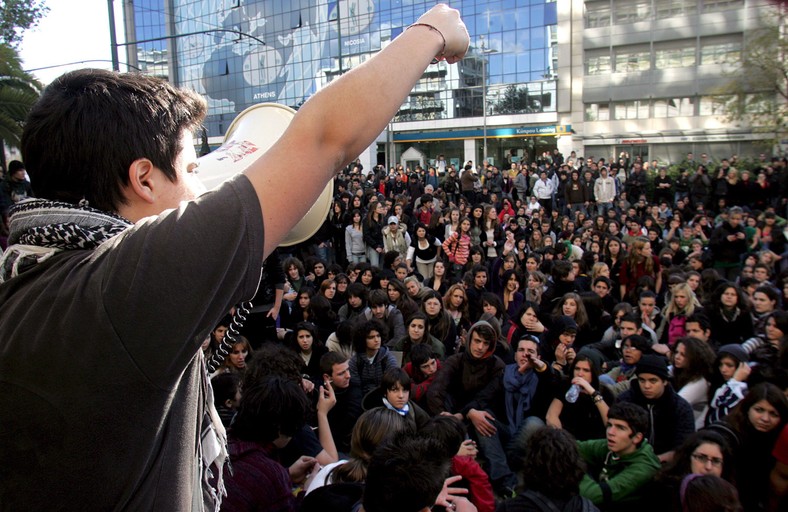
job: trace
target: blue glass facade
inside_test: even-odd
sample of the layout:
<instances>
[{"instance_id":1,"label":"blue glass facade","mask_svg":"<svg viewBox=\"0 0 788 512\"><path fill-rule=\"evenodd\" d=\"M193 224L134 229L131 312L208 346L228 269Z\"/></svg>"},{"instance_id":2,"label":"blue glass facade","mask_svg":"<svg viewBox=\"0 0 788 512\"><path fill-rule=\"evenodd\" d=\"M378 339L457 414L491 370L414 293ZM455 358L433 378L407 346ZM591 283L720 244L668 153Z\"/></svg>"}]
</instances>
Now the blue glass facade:
<instances>
[{"instance_id":1,"label":"blue glass facade","mask_svg":"<svg viewBox=\"0 0 788 512\"><path fill-rule=\"evenodd\" d=\"M421 0L136 0L133 5L137 41L175 34L176 38L138 45L138 60L142 64L170 53L170 79L179 85L191 88L208 97L210 113L207 125L211 136L221 135L235 115L249 105L272 100L297 108L315 91L380 50L435 3ZM482 92L487 90L487 115L555 111L556 2L543 0L463 0L449 3L460 10L470 32L472 49L459 66L432 65L394 120L406 121L482 116Z\"/></svg>"}]
</instances>

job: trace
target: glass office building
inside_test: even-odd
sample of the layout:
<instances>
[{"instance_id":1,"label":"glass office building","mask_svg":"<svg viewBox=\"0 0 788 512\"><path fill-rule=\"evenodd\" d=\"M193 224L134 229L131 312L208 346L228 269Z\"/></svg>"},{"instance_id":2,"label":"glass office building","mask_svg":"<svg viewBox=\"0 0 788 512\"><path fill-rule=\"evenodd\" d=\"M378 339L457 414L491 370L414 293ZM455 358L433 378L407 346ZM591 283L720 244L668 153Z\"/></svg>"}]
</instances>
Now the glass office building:
<instances>
[{"instance_id":1,"label":"glass office building","mask_svg":"<svg viewBox=\"0 0 788 512\"><path fill-rule=\"evenodd\" d=\"M297 108L319 89L384 48L436 2L413 0L134 0L125 2L124 17L127 41L146 41L127 45L130 64L205 95L210 107L206 125L211 143L217 146L230 123L246 107L263 102L276 102ZM466 0L449 2L461 11L471 37L471 48L466 58L457 65L431 64L367 159L368 163L427 163L441 153L456 163L481 160L486 142L488 157L498 164L505 159L531 158L556 146L557 136L566 134L571 128L558 124L557 77L558 54L556 1L546 0Z\"/></svg>"}]
</instances>

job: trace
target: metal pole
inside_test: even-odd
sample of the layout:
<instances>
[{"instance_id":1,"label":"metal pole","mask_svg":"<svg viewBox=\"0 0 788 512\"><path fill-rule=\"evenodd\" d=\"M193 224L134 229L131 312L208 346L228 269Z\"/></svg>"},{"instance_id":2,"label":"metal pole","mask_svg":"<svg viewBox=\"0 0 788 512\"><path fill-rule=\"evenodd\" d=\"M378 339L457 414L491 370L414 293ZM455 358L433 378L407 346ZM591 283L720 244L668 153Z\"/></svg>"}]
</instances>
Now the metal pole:
<instances>
[{"instance_id":1,"label":"metal pole","mask_svg":"<svg viewBox=\"0 0 788 512\"><path fill-rule=\"evenodd\" d=\"M109 23L110 35L111 55L113 71L119 71L119 64L118 49L115 25L114 5L113 0L107 0L108 7Z\"/></svg>"},{"instance_id":2,"label":"metal pole","mask_svg":"<svg viewBox=\"0 0 788 512\"><path fill-rule=\"evenodd\" d=\"M484 41L484 36L481 34L482 66L482 75L483 107L483 162L487 163L487 106L486 95L487 91L486 80L486 61Z\"/></svg>"}]
</instances>

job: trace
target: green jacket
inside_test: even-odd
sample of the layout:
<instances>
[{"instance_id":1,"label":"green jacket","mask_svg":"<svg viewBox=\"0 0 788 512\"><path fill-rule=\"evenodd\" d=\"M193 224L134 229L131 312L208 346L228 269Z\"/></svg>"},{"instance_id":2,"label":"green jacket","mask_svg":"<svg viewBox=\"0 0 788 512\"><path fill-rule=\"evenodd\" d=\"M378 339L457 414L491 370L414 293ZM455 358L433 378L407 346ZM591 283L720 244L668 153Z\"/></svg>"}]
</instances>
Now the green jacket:
<instances>
[{"instance_id":1,"label":"green jacket","mask_svg":"<svg viewBox=\"0 0 788 512\"><path fill-rule=\"evenodd\" d=\"M580 495L589 499L596 505L602 505L606 508L613 504L617 504L637 501L641 496L640 490L651 480L661 467L660 463L651 446L647 441L643 441L640 447L633 453L619 458L608 450L606 438L596 440L578 441L578 448L581 456L587 464L587 472L580 484Z\"/></svg>"}]
</instances>

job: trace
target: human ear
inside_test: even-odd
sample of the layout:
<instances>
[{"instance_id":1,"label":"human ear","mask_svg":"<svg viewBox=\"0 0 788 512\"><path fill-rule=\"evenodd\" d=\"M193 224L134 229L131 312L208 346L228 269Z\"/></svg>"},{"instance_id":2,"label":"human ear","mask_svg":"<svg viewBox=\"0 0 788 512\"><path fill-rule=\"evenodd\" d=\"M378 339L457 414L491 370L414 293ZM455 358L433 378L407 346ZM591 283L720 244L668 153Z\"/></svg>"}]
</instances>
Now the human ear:
<instances>
[{"instance_id":1,"label":"human ear","mask_svg":"<svg viewBox=\"0 0 788 512\"><path fill-rule=\"evenodd\" d=\"M155 190L154 173L155 167L151 161L145 158L141 158L132 162L128 169L129 183L127 190L127 198L133 202L135 197L147 203L152 204L155 200L154 188Z\"/></svg>"}]
</instances>

